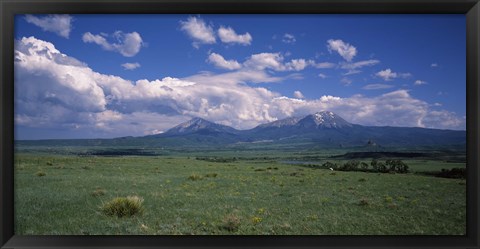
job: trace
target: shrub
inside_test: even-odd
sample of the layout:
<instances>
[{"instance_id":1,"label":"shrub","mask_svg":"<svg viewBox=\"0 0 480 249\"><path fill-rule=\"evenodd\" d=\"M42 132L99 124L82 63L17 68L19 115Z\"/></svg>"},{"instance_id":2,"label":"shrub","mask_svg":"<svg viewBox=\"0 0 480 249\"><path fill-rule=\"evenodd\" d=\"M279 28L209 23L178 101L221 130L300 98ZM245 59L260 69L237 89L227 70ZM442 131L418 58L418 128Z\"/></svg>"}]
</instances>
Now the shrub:
<instances>
[{"instance_id":1,"label":"shrub","mask_svg":"<svg viewBox=\"0 0 480 249\"><path fill-rule=\"evenodd\" d=\"M389 171L393 172L402 173L408 173L409 169L408 165L403 162L404 161L398 160L388 160L387 159L386 164L389 168Z\"/></svg>"},{"instance_id":2,"label":"shrub","mask_svg":"<svg viewBox=\"0 0 480 249\"><path fill-rule=\"evenodd\" d=\"M385 164L381 162L378 162L377 165L377 172L386 173L390 172L389 171L389 170Z\"/></svg>"},{"instance_id":3,"label":"shrub","mask_svg":"<svg viewBox=\"0 0 480 249\"><path fill-rule=\"evenodd\" d=\"M466 169L464 168L453 168L449 170L447 169L442 169L440 173L437 174L438 177L451 178L466 178Z\"/></svg>"},{"instance_id":4,"label":"shrub","mask_svg":"<svg viewBox=\"0 0 480 249\"><path fill-rule=\"evenodd\" d=\"M47 160L46 165L51 166L53 165L53 162L49 161L48 162Z\"/></svg>"},{"instance_id":5,"label":"shrub","mask_svg":"<svg viewBox=\"0 0 480 249\"><path fill-rule=\"evenodd\" d=\"M360 162L356 160L352 160L342 165L344 166L340 167L340 170L345 171L355 171L357 170L359 165L360 165Z\"/></svg>"},{"instance_id":6,"label":"shrub","mask_svg":"<svg viewBox=\"0 0 480 249\"><path fill-rule=\"evenodd\" d=\"M103 204L101 208L102 212L106 215L111 216L116 216L120 218L123 217L129 217L139 213L143 213L143 198L136 196L130 196L126 197L117 197L108 202Z\"/></svg>"},{"instance_id":7,"label":"shrub","mask_svg":"<svg viewBox=\"0 0 480 249\"><path fill-rule=\"evenodd\" d=\"M369 165L367 163L363 162L361 162L361 167L363 170L367 170Z\"/></svg>"},{"instance_id":8,"label":"shrub","mask_svg":"<svg viewBox=\"0 0 480 249\"><path fill-rule=\"evenodd\" d=\"M372 159L371 164L372 167L374 171L378 171L378 161L376 159Z\"/></svg>"},{"instance_id":9,"label":"shrub","mask_svg":"<svg viewBox=\"0 0 480 249\"><path fill-rule=\"evenodd\" d=\"M189 176L188 179L193 181L200 180L203 178L201 175L195 174L193 174Z\"/></svg>"},{"instance_id":10,"label":"shrub","mask_svg":"<svg viewBox=\"0 0 480 249\"><path fill-rule=\"evenodd\" d=\"M36 176L43 177L41 176L46 176L46 173L42 171L40 171L36 173Z\"/></svg>"},{"instance_id":11,"label":"shrub","mask_svg":"<svg viewBox=\"0 0 480 249\"><path fill-rule=\"evenodd\" d=\"M230 215L225 216L223 220L221 228L231 232L233 232L237 231L241 223L240 219L237 215L233 214L228 214Z\"/></svg>"},{"instance_id":12,"label":"shrub","mask_svg":"<svg viewBox=\"0 0 480 249\"><path fill-rule=\"evenodd\" d=\"M337 167L337 165L328 161L324 163L323 162L322 167L324 168L331 169L329 168L336 169Z\"/></svg>"}]
</instances>

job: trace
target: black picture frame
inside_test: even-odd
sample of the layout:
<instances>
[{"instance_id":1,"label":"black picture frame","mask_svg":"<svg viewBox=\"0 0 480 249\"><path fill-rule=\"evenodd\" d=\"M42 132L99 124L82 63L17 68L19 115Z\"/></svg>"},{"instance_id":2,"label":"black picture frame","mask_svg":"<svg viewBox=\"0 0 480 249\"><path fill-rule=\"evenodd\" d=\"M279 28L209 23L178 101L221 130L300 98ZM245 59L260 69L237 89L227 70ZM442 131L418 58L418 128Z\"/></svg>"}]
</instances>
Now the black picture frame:
<instances>
[{"instance_id":1,"label":"black picture frame","mask_svg":"<svg viewBox=\"0 0 480 249\"><path fill-rule=\"evenodd\" d=\"M389 248L479 248L479 188L480 176L478 168L479 164L480 142L479 88L480 4L478 0L299 0L247 0L243 1L227 0L94 0L0 0L1 63L0 72L1 77L0 98L0 158L1 162L0 181L0 248L185 248L189 247L208 248ZM13 181L14 133L13 105L14 101L13 71L14 63L14 14L40 14L74 14L153 13L164 14L168 13L233 14L257 13L308 14L317 13L340 14L438 14L450 13L466 15L467 44L467 89L466 93L467 111L467 236L461 236L20 236L14 235L14 185Z\"/></svg>"}]
</instances>

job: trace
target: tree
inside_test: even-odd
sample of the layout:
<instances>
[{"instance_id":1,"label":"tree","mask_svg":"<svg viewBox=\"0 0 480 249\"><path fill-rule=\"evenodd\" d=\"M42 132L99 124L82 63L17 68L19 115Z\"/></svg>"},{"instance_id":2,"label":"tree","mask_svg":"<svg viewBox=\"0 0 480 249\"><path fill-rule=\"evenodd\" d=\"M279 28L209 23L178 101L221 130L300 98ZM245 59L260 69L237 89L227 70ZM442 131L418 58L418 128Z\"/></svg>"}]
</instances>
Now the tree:
<instances>
[{"instance_id":1,"label":"tree","mask_svg":"<svg viewBox=\"0 0 480 249\"><path fill-rule=\"evenodd\" d=\"M378 163L377 164L377 171L379 172L386 173L388 172L388 168L387 167L384 163L380 162Z\"/></svg>"},{"instance_id":2,"label":"tree","mask_svg":"<svg viewBox=\"0 0 480 249\"><path fill-rule=\"evenodd\" d=\"M371 164L371 165L374 170L374 171L378 171L378 161L376 159L372 159Z\"/></svg>"},{"instance_id":3,"label":"tree","mask_svg":"<svg viewBox=\"0 0 480 249\"><path fill-rule=\"evenodd\" d=\"M363 162L361 162L361 167L363 170L367 170L369 165L367 163Z\"/></svg>"}]
</instances>

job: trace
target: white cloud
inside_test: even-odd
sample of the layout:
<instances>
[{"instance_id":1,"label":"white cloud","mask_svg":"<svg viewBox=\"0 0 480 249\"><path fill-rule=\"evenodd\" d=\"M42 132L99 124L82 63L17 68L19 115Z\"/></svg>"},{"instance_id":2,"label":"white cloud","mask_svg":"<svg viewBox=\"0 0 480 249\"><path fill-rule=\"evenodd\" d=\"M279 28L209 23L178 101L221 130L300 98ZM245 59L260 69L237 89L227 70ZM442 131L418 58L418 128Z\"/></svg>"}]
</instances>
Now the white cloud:
<instances>
[{"instance_id":1,"label":"white cloud","mask_svg":"<svg viewBox=\"0 0 480 249\"><path fill-rule=\"evenodd\" d=\"M331 39L327 41L328 45L327 46L330 52L334 51L336 52L345 59L345 60L350 62L356 55L357 53L357 49L353 46L340 40L335 40Z\"/></svg>"},{"instance_id":2,"label":"white cloud","mask_svg":"<svg viewBox=\"0 0 480 249\"><path fill-rule=\"evenodd\" d=\"M389 69L385 69L387 70L383 70L376 73L376 77L377 76L385 80L385 81L389 81L397 77L397 73L391 71L393 70Z\"/></svg>"},{"instance_id":3,"label":"white cloud","mask_svg":"<svg viewBox=\"0 0 480 249\"><path fill-rule=\"evenodd\" d=\"M110 35L103 33L96 35L89 32L85 33L82 37L83 42L88 43L94 43L101 46L104 50L117 52L121 54L126 57L132 57L136 55L140 50L142 46L143 41L139 33L135 32L129 33L125 33L121 31L117 31ZM106 40L110 37L118 42L110 42Z\"/></svg>"},{"instance_id":4,"label":"white cloud","mask_svg":"<svg viewBox=\"0 0 480 249\"><path fill-rule=\"evenodd\" d=\"M335 63L325 62L321 62L319 63L314 63L311 65L317 68L322 69L332 68L336 67L336 64Z\"/></svg>"},{"instance_id":5,"label":"white cloud","mask_svg":"<svg viewBox=\"0 0 480 249\"><path fill-rule=\"evenodd\" d=\"M411 77L411 74L409 73L398 73L394 72L390 69L386 69L381 71L380 71L375 74L376 76L381 78L385 80L386 81L391 81L392 79L399 78L406 78Z\"/></svg>"},{"instance_id":6,"label":"white cloud","mask_svg":"<svg viewBox=\"0 0 480 249\"><path fill-rule=\"evenodd\" d=\"M200 44L212 44L216 43L215 33L214 32L212 26L206 24L201 18L194 17L190 17L185 21L180 21L181 26L181 30L185 31L191 38L195 40L192 44L194 47L198 48Z\"/></svg>"},{"instance_id":7,"label":"white cloud","mask_svg":"<svg viewBox=\"0 0 480 249\"><path fill-rule=\"evenodd\" d=\"M326 75L322 73L321 73L317 75L319 76L318 77L322 78L323 79L327 78L327 75Z\"/></svg>"},{"instance_id":8,"label":"white cloud","mask_svg":"<svg viewBox=\"0 0 480 249\"><path fill-rule=\"evenodd\" d=\"M347 69L349 71L346 73L354 74L350 72L362 72L358 70L356 70L363 67L376 65L377 64L381 62L378 60L370 59L372 60L367 60L355 62L354 63L348 62L349 63L344 62L340 63L340 67L343 69Z\"/></svg>"},{"instance_id":9,"label":"white cloud","mask_svg":"<svg viewBox=\"0 0 480 249\"><path fill-rule=\"evenodd\" d=\"M208 58L207 61L207 62L211 63L217 67L230 70L240 69L242 67L241 64L234 60L225 60L223 56L220 55L215 53L211 53Z\"/></svg>"},{"instance_id":10,"label":"white cloud","mask_svg":"<svg viewBox=\"0 0 480 249\"><path fill-rule=\"evenodd\" d=\"M362 89L369 90L388 89L394 87L393 85L383 84L367 84L369 85L365 85Z\"/></svg>"},{"instance_id":11,"label":"white cloud","mask_svg":"<svg viewBox=\"0 0 480 249\"><path fill-rule=\"evenodd\" d=\"M378 60L365 60L365 61L349 62L348 63L344 62L340 64L342 69L347 69L351 70L360 68L365 67L369 67L377 64L381 62Z\"/></svg>"},{"instance_id":12,"label":"white cloud","mask_svg":"<svg viewBox=\"0 0 480 249\"><path fill-rule=\"evenodd\" d=\"M289 62L285 64L286 70L300 71L305 69L308 65L308 62L304 59L294 59Z\"/></svg>"},{"instance_id":13,"label":"white cloud","mask_svg":"<svg viewBox=\"0 0 480 249\"><path fill-rule=\"evenodd\" d=\"M288 62L284 63L284 57L279 53L261 53L257 54L253 54L244 63L245 67L251 68L257 70L271 69L277 71L299 71L304 70L307 66L311 65L315 65L315 62L309 60L301 59L293 59Z\"/></svg>"},{"instance_id":14,"label":"white cloud","mask_svg":"<svg viewBox=\"0 0 480 249\"><path fill-rule=\"evenodd\" d=\"M237 34L231 27L223 27L223 26L218 29L218 35L221 41L225 43L238 43L244 45L250 45L252 40L252 37L248 32L242 35Z\"/></svg>"},{"instance_id":15,"label":"white cloud","mask_svg":"<svg viewBox=\"0 0 480 249\"><path fill-rule=\"evenodd\" d=\"M116 76L102 74L94 71L81 62L58 51L53 44L30 37L15 42L15 123L22 127L35 127L74 131L82 133L109 137L131 135L139 136L161 132L192 117L196 116L241 129L252 128L259 124L291 116L296 116L313 113L322 110L329 110L335 112L350 122L365 125L413 126L464 129L466 121L454 113L443 110L431 111L432 105L413 97L404 89L372 97L357 95L342 98L325 94L321 98L308 100L286 97L262 87L252 87L250 83L281 82L284 78L271 76L267 71L245 68L236 71L219 74L204 72L181 79L172 77L154 80L141 79L134 82Z\"/></svg>"},{"instance_id":16,"label":"white cloud","mask_svg":"<svg viewBox=\"0 0 480 249\"><path fill-rule=\"evenodd\" d=\"M138 63L137 62L133 63L125 63L120 65L126 70L133 70L142 66Z\"/></svg>"},{"instance_id":17,"label":"white cloud","mask_svg":"<svg viewBox=\"0 0 480 249\"><path fill-rule=\"evenodd\" d=\"M294 97L300 99L304 99L305 98L301 91L294 91Z\"/></svg>"},{"instance_id":18,"label":"white cloud","mask_svg":"<svg viewBox=\"0 0 480 249\"><path fill-rule=\"evenodd\" d=\"M439 66L438 63L432 63L431 66L433 68L435 68Z\"/></svg>"},{"instance_id":19,"label":"white cloud","mask_svg":"<svg viewBox=\"0 0 480 249\"><path fill-rule=\"evenodd\" d=\"M72 22L73 18L69 15L49 15L41 17L34 15L26 15L25 20L29 23L31 23L43 29L42 30L56 33L56 34L65 38L68 38L72 28Z\"/></svg>"},{"instance_id":20,"label":"white cloud","mask_svg":"<svg viewBox=\"0 0 480 249\"><path fill-rule=\"evenodd\" d=\"M414 85L422 85L427 84L427 82L422 80L416 80L414 83Z\"/></svg>"},{"instance_id":21,"label":"white cloud","mask_svg":"<svg viewBox=\"0 0 480 249\"><path fill-rule=\"evenodd\" d=\"M346 72L342 74L345 76L352 75L354 74L358 74L362 72L363 71L357 70L349 70Z\"/></svg>"},{"instance_id":22,"label":"white cloud","mask_svg":"<svg viewBox=\"0 0 480 249\"><path fill-rule=\"evenodd\" d=\"M286 33L283 35L282 42L289 44L295 43L296 41L296 40L295 36L291 34Z\"/></svg>"}]
</instances>

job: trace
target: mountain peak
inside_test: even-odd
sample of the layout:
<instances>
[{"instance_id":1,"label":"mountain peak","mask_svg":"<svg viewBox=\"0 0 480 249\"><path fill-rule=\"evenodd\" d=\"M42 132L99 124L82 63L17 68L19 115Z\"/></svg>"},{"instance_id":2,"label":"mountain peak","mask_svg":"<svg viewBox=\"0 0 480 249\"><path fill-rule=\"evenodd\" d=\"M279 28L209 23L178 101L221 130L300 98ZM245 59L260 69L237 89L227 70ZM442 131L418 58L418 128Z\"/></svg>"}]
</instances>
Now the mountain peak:
<instances>
[{"instance_id":1,"label":"mountain peak","mask_svg":"<svg viewBox=\"0 0 480 249\"><path fill-rule=\"evenodd\" d=\"M338 128L351 127L352 125L341 117L334 113L330 111L322 111L314 114L311 114L306 116L298 122L299 125L303 127L326 128Z\"/></svg>"},{"instance_id":2,"label":"mountain peak","mask_svg":"<svg viewBox=\"0 0 480 249\"><path fill-rule=\"evenodd\" d=\"M232 128L227 126L214 123L199 117L195 117L170 129L165 133L170 134L176 135L181 134L194 133L199 131L218 132L223 132L234 133L237 131L236 130Z\"/></svg>"}]
</instances>

